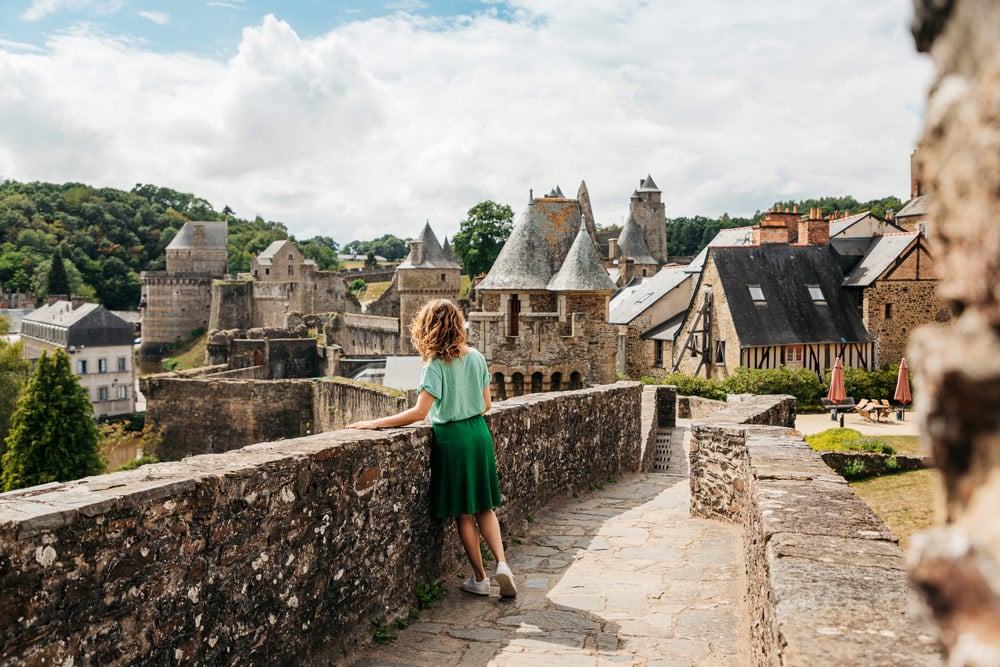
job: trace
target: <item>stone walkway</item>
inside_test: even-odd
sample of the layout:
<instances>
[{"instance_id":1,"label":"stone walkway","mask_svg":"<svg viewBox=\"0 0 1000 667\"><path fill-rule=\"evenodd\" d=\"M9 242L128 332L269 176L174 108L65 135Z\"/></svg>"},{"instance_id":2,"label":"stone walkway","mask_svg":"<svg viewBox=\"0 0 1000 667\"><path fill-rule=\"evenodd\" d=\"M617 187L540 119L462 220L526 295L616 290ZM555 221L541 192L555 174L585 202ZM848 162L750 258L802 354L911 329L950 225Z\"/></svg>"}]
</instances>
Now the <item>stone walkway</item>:
<instances>
[{"instance_id":1,"label":"stone walkway","mask_svg":"<svg viewBox=\"0 0 1000 667\"><path fill-rule=\"evenodd\" d=\"M458 589L464 574L446 582L447 597L407 629L399 631L395 643L373 646L344 663L356 667L471 665L571 667L608 664L658 667L749 664L747 626L742 598L744 579L741 529L736 525L690 518L688 477L664 474L634 474L546 509L534 519L526 536L512 536L507 558L514 569L519 592L517 599L501 599L495 585L489 598L472 596Z\"/></svg>"}]
</instances>

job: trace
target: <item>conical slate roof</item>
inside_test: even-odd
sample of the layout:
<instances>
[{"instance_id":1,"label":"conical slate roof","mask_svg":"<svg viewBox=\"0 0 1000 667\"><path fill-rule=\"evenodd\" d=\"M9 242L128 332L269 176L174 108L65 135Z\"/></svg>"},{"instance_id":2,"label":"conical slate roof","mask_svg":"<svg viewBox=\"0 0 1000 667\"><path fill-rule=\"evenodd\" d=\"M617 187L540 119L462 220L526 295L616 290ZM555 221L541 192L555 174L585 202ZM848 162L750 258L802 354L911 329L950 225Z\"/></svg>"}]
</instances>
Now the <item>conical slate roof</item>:
<instances>
[{"instance_id":1,"label":"conical slate roof","mask_svg":"<svg viewBox=\"0 0 1000 667\"><path fill-rule=\"evenodd\" d=\"M651 177L651 175L647 175L647 177L642 181L638 190L640 192L661 192Z\"/></svg>"},{"instance_id":2,"label":"conical slate roof","mask_svg":"<svg viewBox=\"0 0 1000 667\"><path fill-rule=\"evenodd\" d=\"M459 263L459 261L452 248L450 244L447 235L443 242L443 249L445 256L450 260Z\"/></svg>"},{"instance_id":3,"label":"conical slate roof","mask_svg":"<svg viewBox=\"0 0 1000 667\"><path fill-rule=\"evenodd\" d=\"M554 291L613 291L617 288L600 261L586 228L586 224L581 224L580 229L560 269L547 285L547 289Z\"/></svg>"},{"instance_id":4,"label":"conical slate roof","mask_svg":"<svg viewBox=\"0 0 1000 667\"><path fill-rule=\"evenodd\" d=\"M422 231L416 240L421 242L420 257L415 257L415 248L411 247L410 255L396 268L400 269L433 268L446 268L451 269L460 268L459 264L447 255L438 241L427 221Z\"/></svg>"},{"instance_id":5,"label":"conical slate roof","mask_svg":"<svg viewBox=\"0 0 1000 667\"><path fill-rule=\"evenodd\" d=\"M532 214L532 208L530 205L512 231L487 275L477 286L477 290L545 290L553 271L553 263L550 246L540 231L538 221Z\"/></svg>"},{"instance_id":6,"label":"conical slate roof","mask_svg":"<svg viewBox=\"0 0 1000 667\"><path fill-rule=\"evenodd\" d=\"M618 238L618 244L621 254L631 259L637 264L651 264L656 265L657 261L653 258L649 250L642 231L635 220L634 215L630 213Z\"/></svg>"},{"instance_id":7,"label":"conical slate roof","mask_svg":"<svg viewBox=\"0 0 1000 667\"><path fill-rule=\"evenodd\" d=\"M560 187L556 185L551 192L546 195L546 198L555 198L564 199L565 197Z\"/></svg>"}]
</instances>

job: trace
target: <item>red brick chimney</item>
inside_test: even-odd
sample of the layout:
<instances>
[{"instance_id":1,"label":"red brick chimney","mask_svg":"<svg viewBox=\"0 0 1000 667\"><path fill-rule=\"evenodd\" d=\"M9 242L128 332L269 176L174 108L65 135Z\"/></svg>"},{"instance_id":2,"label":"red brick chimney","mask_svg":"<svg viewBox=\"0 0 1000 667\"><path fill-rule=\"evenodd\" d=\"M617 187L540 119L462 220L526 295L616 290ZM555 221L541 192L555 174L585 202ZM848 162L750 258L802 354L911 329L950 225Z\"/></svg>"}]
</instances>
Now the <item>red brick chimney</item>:
<instances>
[{"instance_id":1,"label":"red brick chimney","mask_svg":"<svg viewBox=\"0 0 1000 667\"><path fill-rule=\"evenodd\" d=\"M798 244L802 245L821 246L829 245L830 240L830 222L822 217L822 209L818 208L811 208L808 218L800 221L798 225Z\"/></svg>"},{"instance_id":2,"label":"red brick chimney","mask_svg":"<svg viewBox=\"0 0 1000 667\"><path fill-rule=\"evenodd\" d=\"M798 232L798 221L801 217L796 205L791 211L786 207L782 208L778 206L770 209L758 226L753 228L753 241L754 245L788 244L796 239Z\"/></svg>"}]
</instances>

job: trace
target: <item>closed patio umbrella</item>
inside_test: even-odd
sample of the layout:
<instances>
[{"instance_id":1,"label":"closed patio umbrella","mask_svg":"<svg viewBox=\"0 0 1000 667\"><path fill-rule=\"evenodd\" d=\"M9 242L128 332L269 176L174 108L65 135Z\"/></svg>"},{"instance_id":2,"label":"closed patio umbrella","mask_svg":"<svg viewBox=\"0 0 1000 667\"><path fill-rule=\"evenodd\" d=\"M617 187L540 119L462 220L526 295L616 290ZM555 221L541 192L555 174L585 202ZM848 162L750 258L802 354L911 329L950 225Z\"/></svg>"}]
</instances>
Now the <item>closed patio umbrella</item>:
<instances>
[{"instance_id":1,"label":"closed patio umbrella","mask_svg":"<svg viewBox=\"0 0 1000 667\"><path fill-rule=\"evenodd\" d=\"M828 400L834 403L839 403L847 397L844 383L843 370L840 358L836 358L834 367L832 371L829 391L827 396Z\"/></svg>"},{"instance_id":2,"label":"closed patio umbrella","mask_svg":"<svg viewBox=\"0 0 1000 667\"><path fill-rule=\"evenodd\" d=\"M895 401L904 405L908 404L912 400L908 375L908 369L904 357L899 366L897 381L894 396ZM902 410L897 410L897 418L902 420Z\"/></svg>"}]
</instances>

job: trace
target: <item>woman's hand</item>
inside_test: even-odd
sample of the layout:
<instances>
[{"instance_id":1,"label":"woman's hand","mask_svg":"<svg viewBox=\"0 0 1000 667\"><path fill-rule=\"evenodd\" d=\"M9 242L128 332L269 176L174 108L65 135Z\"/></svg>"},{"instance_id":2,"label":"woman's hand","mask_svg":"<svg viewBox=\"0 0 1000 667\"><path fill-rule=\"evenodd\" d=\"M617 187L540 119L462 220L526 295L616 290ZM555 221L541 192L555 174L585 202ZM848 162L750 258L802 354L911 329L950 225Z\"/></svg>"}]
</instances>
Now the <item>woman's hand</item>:
<instances>
[{"instance_id":1,"label":"woman's hand","mask_svg":"<svg viewBox=\"0 0 1000 667\"><path fill-rule=\"evenodd\" d=\"M369 420L367 421L361 421L350 424L344 428L359 430L376 430L380 428L377 420Z\"/></svg>"}]
</instances>

